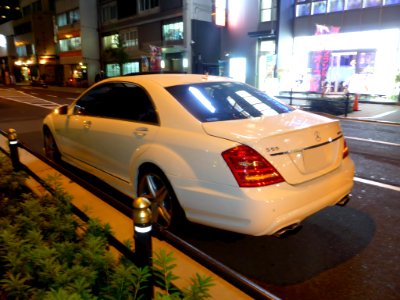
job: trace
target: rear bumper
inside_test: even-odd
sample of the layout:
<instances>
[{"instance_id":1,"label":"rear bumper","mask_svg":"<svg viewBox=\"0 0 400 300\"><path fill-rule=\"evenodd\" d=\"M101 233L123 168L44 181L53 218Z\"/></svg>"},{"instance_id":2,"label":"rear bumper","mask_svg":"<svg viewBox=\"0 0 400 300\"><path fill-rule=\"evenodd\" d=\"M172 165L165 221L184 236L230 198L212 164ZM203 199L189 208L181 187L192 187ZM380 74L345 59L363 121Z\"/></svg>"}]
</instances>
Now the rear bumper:
<instances>
[{"instance_id":1,"label":"rear bumper","mask_svg":"<svg viewBox=\"0 0 400 300\"><path fill-rule=\"evenodd\" d=\"M351 159L347 157L339 168L319 178L297 185L290 185L286 183L282 183L271 186L259 188L239 188L227 186L215 186L211 184L195 185L184 180L178 183L179 187L176 191L189 220L214 227L250 235L271 235L288 226L299 223L309 216L325 208L336 204L351 192L353 185L354 165Z\"/></svg>"}]
</instances>

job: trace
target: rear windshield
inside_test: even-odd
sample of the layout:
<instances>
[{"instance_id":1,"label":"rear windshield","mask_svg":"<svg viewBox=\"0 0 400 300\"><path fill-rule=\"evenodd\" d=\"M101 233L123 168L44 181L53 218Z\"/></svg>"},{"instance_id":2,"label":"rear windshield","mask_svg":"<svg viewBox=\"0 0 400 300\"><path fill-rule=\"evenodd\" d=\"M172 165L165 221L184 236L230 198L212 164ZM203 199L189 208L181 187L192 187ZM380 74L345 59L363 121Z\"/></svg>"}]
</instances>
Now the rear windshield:
<instances>
[{"instance_id":1,"label":"rear windshield","mask_svg":"<svg viewBox=\"0 0 400 300\"><path fill-rule=\"evenodd\" d=\"M235 82L209 82L196 84L180 85L169 87L167 89L192 115L202 122L211 122L240 119L245 119L266 116L270 116L290 112L293 108L282 103L278 100L248 85Z\"/></svg>"}]
</instances>

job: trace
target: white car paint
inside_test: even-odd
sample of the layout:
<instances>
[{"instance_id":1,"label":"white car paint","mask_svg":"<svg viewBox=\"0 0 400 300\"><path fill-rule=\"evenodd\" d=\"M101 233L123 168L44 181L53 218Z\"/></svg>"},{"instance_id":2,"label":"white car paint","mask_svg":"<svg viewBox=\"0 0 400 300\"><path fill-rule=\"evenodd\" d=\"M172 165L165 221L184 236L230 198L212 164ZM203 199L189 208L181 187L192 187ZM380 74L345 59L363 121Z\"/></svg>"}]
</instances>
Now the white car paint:
<instances>
[{"instance_id":1,"label":"white car paint","mask_svg":"<svg viewBox=\"0 0 400 300\"><path fill-rule=\"evenodd\" d=\"M158 125L144 123L84 116L73 114L74 103L70 105L67 116L52 112L45 119L43 124L50 129L62 154L62 159L91 173L132 197L136 196L136 189L138 170L143 163L152 163L162 170L170 182L188 219L203 224L250 235L271 235L285 227L300 222L315 212L337 203L351 191L353 185L354 165L349 156L343 158L344 138L338 121L299 110L281 114L241 120L223 121L202 123L186 111L164 87L202 82L234 82L230 79L200 75L167 74L111 78L98 83L118 81L132 82L146 89L156 107L159 120ZM286 181L268 186L245 188L239 187L221 152L239 145L250 146L266 158L278 171Z\"/></svg>"}]
</instances>

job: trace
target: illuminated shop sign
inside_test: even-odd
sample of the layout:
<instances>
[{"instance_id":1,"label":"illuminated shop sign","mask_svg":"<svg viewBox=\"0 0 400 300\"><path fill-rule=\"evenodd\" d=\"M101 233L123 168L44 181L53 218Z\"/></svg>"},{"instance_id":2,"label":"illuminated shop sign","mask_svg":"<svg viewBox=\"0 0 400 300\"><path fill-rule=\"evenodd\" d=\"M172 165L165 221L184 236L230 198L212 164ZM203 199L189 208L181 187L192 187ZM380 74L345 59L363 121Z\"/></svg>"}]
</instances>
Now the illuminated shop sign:
<instances>
[{"instance_id":1,"label":"illuminated shop sign","mask_svg":"<svg viewBox=\"0 0 400 300\"><path fill-rule=\"evenodd\" d=\"M326 83L327 75L330 64L331 51L325 50L317 51L311 53L310 61L311 65L312 75L310 90L312 91L319 92L323 89L324 84ZM340 27L336 27L332 26L330 27L323 25L316 24L316 28L315 35L329 35L334 33L338 33L340 31Z\"/></svg>"},{"instance_id":2,"label":"illuminated shop sign","mask_svg":"<svg viewBox=\"0 0 400 300\"><path fill-rule=\"evenodd\" d=\"M4 35L0 34L0 47L6 48L7 45L6 38Z\"/></svg>"},{"instance_id":3,"label":"illuminated shop sign","mask_svg":"<svg viewBox=\"0 0 400 300\"><path fill-rule=\"evenodd\" d=\"M215 24L219 26L226 26L226 0L216 0L215 3Z\"/></svg>"}]
</instances>

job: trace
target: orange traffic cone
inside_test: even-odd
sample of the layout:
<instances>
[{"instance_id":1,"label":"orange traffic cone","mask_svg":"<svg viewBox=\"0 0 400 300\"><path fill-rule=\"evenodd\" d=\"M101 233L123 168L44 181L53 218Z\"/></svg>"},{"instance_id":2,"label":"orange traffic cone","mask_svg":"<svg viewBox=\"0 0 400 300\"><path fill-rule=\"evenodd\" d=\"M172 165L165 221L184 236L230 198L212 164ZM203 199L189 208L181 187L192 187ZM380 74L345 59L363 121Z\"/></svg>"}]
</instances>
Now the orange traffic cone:
<instances>
[{"instance_id":1,"label":"orange traffic cone","mask_svg":"<svg viewBox=\"0 0 400 300\"><path fill-rule=\"evenodd\" d=\"M357 93L354 97L353 110L354 111L359 111L358 104L358 100L359 96Z\"/></svg>"}]
</instances>

